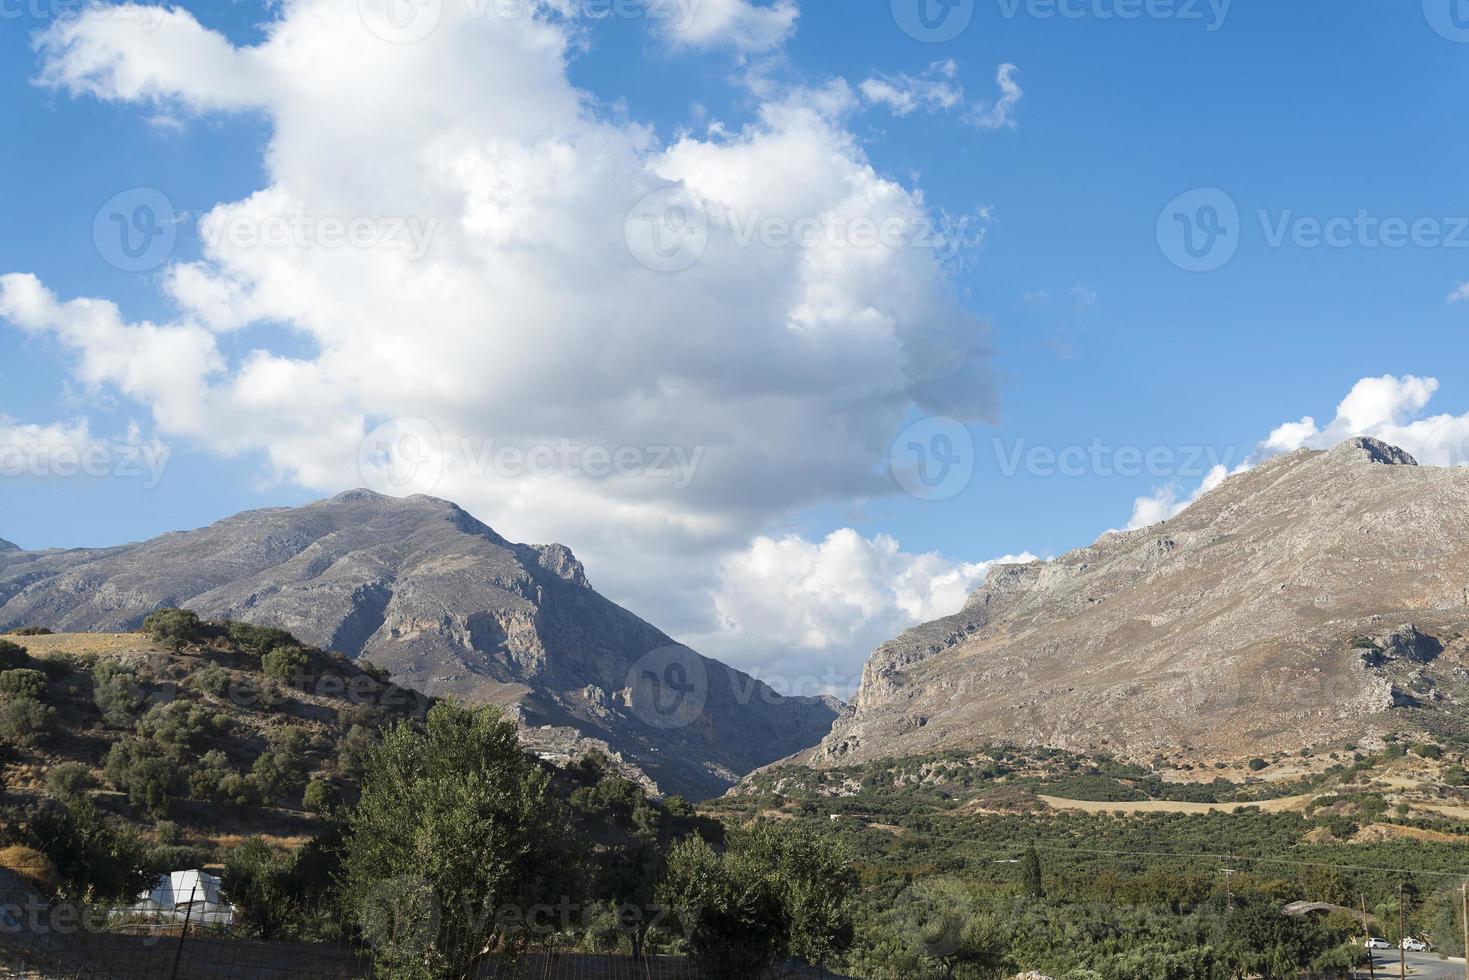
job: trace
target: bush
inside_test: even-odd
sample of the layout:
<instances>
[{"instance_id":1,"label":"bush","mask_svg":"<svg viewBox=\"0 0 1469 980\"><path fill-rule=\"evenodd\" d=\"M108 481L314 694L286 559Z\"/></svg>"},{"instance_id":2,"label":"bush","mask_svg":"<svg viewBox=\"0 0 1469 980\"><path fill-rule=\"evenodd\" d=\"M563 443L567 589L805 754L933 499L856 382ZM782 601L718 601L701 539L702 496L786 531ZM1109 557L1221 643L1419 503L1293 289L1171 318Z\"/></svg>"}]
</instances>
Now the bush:
<instances>
[{"instance_id":1,"label":"bush","mask_svg":"<svg viewBox=\"0 0 1469 980\"><path fill-rule=\"evenodd\" d=\"M28 747L36 745L48 739L52 732L55 715L54 709L33 700L21 699L0 700L0 737L6 738L18 745Z\"/></svg>"},{"instance_id":2,"label":"bush","mask_svg":"<svg viewBox=\"0 0 1469 980\"><path fill-rule=\"evenodd\" d=\"M308 783L303 795L303 805L306 810L319 814L325 813L331 806L335 800L336 795L334 787L328 782L324 780L313 780Z\"/></svg>"},{"instance_id":3,"label":"bush","mask_svg":"<svg viewBox=\"0 0 1469 980\"><path fill-rule=\"evenodd\" d=\"M29 657L25 648L13 642L6 640L0 640L0 670L7 670L22 667L29 663Z\"/></svg>"},{"instance_id":4,"label":"bush","mask_svg":"<svg viewBox=\"0 0 1469 980\"><path fill-rule=\"evenodd\" d=\"M264 803L277 804L287 795L299 789L305 784L308 770L305 752L308 744L306 732L298 726L290 726L269 732L267 749L252 763L251 777Z\"/></svg>"},{"instance_id":5,"label":"bush","mask_svg":"<svg viewBox=\"0 0 1469 980\"><path fill-rule=\"evenodd\" d=\"M80 762L68 761L54 767L47 773L47 789L55 796L64 801L83 798L96 782L91 770Z\"/></svg>"},{"instance_id":6,"label":"bush","mask_svg":"<svg viewBox=\"0 0 1469 980\"><path fill-rule=\"evenodd\" d=\"M90 801L80 800L64 805L52 802L37 809L27 826L27 842L48 857L57 868L60 891L69 898L99 902L130 901L154 880L146 865L144 844L137 832L123 824L106 819Z\"/></svg>"},{"instance_id":7,"label":"bush","mask_svg":"<svg viewBox=\"0 0 1469 980\"><path fill-rule=\"evenodd\" d=\"M204 639L204 624L195 612L185 609L161 609L147 616L143 623L143 630L155 641L169 646L176 651L187 645L199 643Z\"/></svg>"},{"instance_id":8,"label":"bush","mask_svg":"<svg viewBox=\"0 0 1469 980\"><path fill-rule=\"evenodd\" d=\"M27 668L8 669L0 672L0 696L35 701L45 701L47 682L45 674L39 670Z\"/></svg>"},{"instance_id":9,"label":"bush","mask_svg":"<svg viewBox=\"0 0 1469 980\"><path fill-rule=\"evenodd\" d=\"M189 676L185 683L191 687L219 698L224 698L229 692L232 676L228 670L215 663L211 663Z\"/></svg>"},{"instance_id":10,"label":"bush","mask_svg":"<svg viewBox=\"0 0 1469 980\"><path fill-rule=\"evenodd\" d=\"M139 713L143 710L146 700L138 679L136 668L129 664L110 659L102 659L93 667L93 699L106 724L116 728L129 728L133 726Z\"/></svg>"},{"instance_id":11,"label":"bush","mask_svg":"<svg viewBox=\"0 0 1469 980\"><path fill-rule=\"evenodd\" d=\"M1268 765L1267 761L1259 757L1250 759L1246 766L1252 771L1259 771L1265 769Z\"/></svg>"},{"instance_id":12,"label":"bush","mask_svg":"<svg viewBox=\"0 0 1469 980\"><path fill-rule=\"evenodd\" d=\"M232 621L225 624L226 633L231 641L242 650L260 656L279 646L300 646L294 636L285 630L272 627L258 626Z\"/></svg>"},{"instance_id":13,"label":"bush","mask_svg":"<svg viewBox=\"0 0 1469 980\"><path fill-rule=\"evenodd\" d=\"M53 631L48 628L36 626L24 626L9 631L10 635L23 636L39 636L52 635Z\"/></svg>"},{"instance_id":14,"label":"bush","mask_svg":"<svg viewBox=\"0 0 1469 980\"><path fill-rule=\"evenodd\" d=\"M127 793L130 803L157 817L165 814L171 801L176 794L179 782L179 770L177 761L169 757L151 743L136 739L114 744L108 755L104 769L107 779L119 790Z\"/></svg>"},{"instance_id":15,"label":"bush","mask_svg":"<svg viewBox=\"0 0 1469 980\"><path fill-rule=\"evenodd\" d=\"M153 706L136 724L137 735L155 744L158 749L180 763L190 757L201 738L208 732L217 730L216 719L212 712L201 705L178 701Z\"/></svg>"},{"instance_id":16,"label":"bush","mask_svg":"<svg viewBox=\"0 0 1469 980\"><path fill-rule=\"evenodd\" d=\"M271 679L289 683L305 676L310 666L310 659L306 651L299 647L283 646L275 648L261 658L262 671Z\"/></svg>"},{"instance_id":17,"label":"bush","mask_svg":"<svg viewBox=\"0 0 1469 980\"><path fill-rule=\"evenodd\" d=\"M226 778L236 774L223 751L217 750L209 750L200 759L188 772L187 781L190 798L197 800L223 800L227 798L223 790L223 785Z\"/></svg>"}]
</instances>

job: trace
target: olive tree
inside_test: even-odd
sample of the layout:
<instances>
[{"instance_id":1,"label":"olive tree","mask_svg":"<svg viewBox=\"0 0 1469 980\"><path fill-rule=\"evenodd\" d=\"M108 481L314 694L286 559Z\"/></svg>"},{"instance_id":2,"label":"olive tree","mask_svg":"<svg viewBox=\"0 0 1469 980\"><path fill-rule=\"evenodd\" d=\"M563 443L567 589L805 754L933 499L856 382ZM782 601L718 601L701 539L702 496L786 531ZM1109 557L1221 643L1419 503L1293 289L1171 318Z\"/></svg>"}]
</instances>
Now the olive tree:
<instances>
[{"instance_id":1,"label":"olive tree","mask_svg":"<svg viewBox=\"0 0 1469 980\"><path fill-rule=\"evenodd\" d=\"M520 749L515 727L494 707L470 708L446 701L431 708L421 726L401 721L367 755L359 803L347 814L343 859L343 899L375 946L380 972L389 977L464 976L483 951L517 952L527 939L523 925L532 907L568 905L573 851L564 831L569 822L552 790L544 767Z\"/></svg>"}]
</instances>

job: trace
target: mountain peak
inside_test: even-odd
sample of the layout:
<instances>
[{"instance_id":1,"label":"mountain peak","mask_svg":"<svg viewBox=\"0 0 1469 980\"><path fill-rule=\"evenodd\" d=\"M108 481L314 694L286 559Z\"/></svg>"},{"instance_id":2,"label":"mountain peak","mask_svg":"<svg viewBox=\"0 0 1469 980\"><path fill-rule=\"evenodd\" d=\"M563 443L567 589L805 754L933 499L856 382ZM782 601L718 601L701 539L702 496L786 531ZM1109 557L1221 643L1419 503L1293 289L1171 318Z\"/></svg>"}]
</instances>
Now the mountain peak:
<instances>
[{"instance_id":1,"label":"mountain peak","mask_svg":"<svg viewBox=\"0 0 1469 980\"><path fill-rule=\"evenodd\" d=\"M0 539L0 551L13 550L21 550L18 546L4 539Z\"/></svg>"},{"instance_id":2,"label":"mountain peak","mask_svg":"<svg viewBox=\"0 0 1469 980\"><path fill-rule=\"evenodd\" d=\"M1359 436L1344 441L1329 451L1327 456L1358 461L1364 460L1376 464L1418 466L1416 459L1404 450L1373 437Z\"/></svg>"}]
</instances>

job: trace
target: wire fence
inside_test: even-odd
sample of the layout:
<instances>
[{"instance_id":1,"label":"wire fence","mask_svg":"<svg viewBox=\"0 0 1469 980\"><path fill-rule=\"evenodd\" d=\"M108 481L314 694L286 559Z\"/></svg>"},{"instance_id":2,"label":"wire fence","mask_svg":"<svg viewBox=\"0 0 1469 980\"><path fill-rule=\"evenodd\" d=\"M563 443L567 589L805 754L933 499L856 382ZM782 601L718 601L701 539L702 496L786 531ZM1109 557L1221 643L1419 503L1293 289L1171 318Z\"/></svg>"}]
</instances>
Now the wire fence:
<instances>
[{"instance_id":1,"label":"wire fence","mask_svg":"<svg viewBox=\"0 0 1469 980\"><path fill-rule=\"evenodd\" d=\"M0 935L0 978L34 980L214 980L221 977L256 980L377 978L370 949L347 944L264 941L234 937L221 930L173 925L129 925L110 931L81 932L61 938L9 932ZM678 956L650 955L634 960L630 955L541 950L510 957L486 956L459 980L704 980L704 976L692 961ZM772 969L769 978L834 978L838 976L819 968L792 966Z\"/></svg>"}]
</instances>

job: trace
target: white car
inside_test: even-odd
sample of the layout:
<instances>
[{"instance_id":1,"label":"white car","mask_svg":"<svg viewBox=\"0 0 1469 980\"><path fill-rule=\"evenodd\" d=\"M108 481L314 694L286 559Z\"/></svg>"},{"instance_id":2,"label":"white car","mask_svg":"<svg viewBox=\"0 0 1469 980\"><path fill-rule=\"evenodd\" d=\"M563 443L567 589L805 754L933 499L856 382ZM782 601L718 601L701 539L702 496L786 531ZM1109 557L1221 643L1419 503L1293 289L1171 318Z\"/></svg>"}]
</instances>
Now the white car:
<instances>
[{"instance_id":1,"label":"white car","mask_svg":"<svg viewBox=\"0 0 1469 980\"><path fill-rule=\"evenodd\" d=\"M1401 942L1402 950L1418 952L1426 951L1428 947L1424 942L1411 937L1406 937Z\"/></svg>"},{"instance_id":2,"label":"white car","mask_svg":"<svg viewBox=\"0 0 1469 980\"><path fill-rule=\"evenodd\" d=\"M1392 945L1384 939L1376 937L1369 937L1364 944L1367 949L1391 949Z\"/></svg>"}]
</instances>

